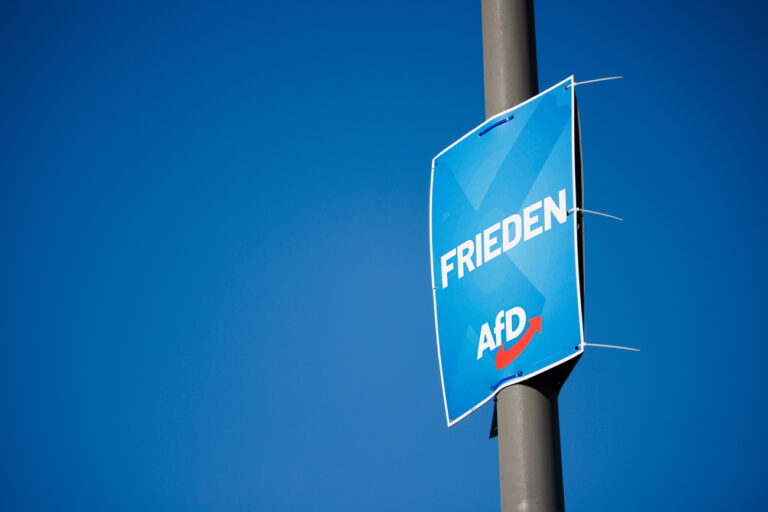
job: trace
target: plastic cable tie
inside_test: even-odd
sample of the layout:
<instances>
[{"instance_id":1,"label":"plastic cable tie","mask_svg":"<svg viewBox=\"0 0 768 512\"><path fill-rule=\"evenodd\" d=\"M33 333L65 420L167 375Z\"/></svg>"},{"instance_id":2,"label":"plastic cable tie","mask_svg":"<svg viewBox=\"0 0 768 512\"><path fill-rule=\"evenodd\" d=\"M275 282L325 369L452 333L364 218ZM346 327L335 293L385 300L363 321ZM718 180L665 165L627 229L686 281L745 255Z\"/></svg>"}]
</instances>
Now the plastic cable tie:
<instances>
[{"instance_id":1,"label":"plastic cable tie","mask_svg":"<svg viewBox=\"0 0 768 512\"><path fill-rule=\"evenodd\" d=\"M495 122L478 133L478 136L482 136L494 128L511 120L514 118L514 115L510 115L506 117L499 120Z\"/></svg>"},{"instance_id":2,"label":"plastic cable tie","mask_svg":"<svg viewBox=\"0 0 768 512\"><path fill-rule=\"evenodd\" d=\"M621 221L625 220L619 217L604 213L586 209L580 208L573 208L567 211L567 216L577 211L585 213L590 213L610 218Z\"/></svg>"},{"instance_id":3,"label":"plastic cable tie","mask_svg":"<svg viewBox=\"0 0 768 512\"><path fill-rule=\"evenodd\" d=\"M569 85L564 86L565 91L566 90L570 87L574 87L578 85L580 85L598 82L623 78L623 76L615 76L613 77L609 77L601 78L590 80L579 82L575 82Z\"/></svg>"},{"instance_id":4,"label":"plastic cable tie","mask_svg":"<svg viewBox=\"0 0 768 512\"><path fill-rule=\"evenodd\" d=\"M628 347L612 345L590 343L584 342L583 345L586 346L591 346L605 348L619 349L624 350L640 352L640 349Z\"/></svg>"}]
</instances>

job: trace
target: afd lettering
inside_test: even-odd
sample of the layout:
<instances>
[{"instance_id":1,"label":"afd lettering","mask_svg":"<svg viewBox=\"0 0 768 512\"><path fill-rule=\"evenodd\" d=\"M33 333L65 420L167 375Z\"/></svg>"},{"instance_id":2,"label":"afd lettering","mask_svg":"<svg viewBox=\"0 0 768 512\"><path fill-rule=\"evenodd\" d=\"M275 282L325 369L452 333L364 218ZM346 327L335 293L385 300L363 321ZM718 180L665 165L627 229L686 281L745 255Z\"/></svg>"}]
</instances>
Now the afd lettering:
<instances>
[{"instance_id":1,"label":"afd lettering","mask_svg":"<svg viewBox=\"0 0 768 512\"><path fill-rule=\"evenodd\" d=\"M537 333L542 331L542 315L528 319L526 330L526 311L520 307L514 307L508 310L500 310L496 316L493 328L488 322L482 325L478 344L477 359L479 360L483 357L486 350L492 351L496 349L495 364L496 369L502 370L518 357L526 348ZM502 332L506 343L521 336L515 343L508 345L502 344Z\"/></svg>"},{"instance_id":2,"label":"afd lettering","mask_svg":"<svg viewBox=\"0 0 768 512\"><path fill-rule=\"evenodd\" d=\"M486 350L492 351L502 345L502 333L504 333L505 341L508 342L518 337L522 332L525 327L526 315L524 308L518 306L507 310L500 310L496 316L492 329L488 322L484 323L481 328L478 344L477 357L478 361L483 355Z\"/></svg>"},{"instance_id":3,"label":"afd lettering","mask_svg":"<svg viewBox=\"0 0 768 512\"><path fill-rule=\"evenodd\" d=\"M522 241L527 241L551 229L553 225L553 217L560 224L565 223L567 217L566 202L566 189L561 189L558 193L557 203L550 195L522 209L522 214L513 214L494 224L442 255L440 259L442 288L448 287L448 275L455 270L459 279L463 278L465 273L473 271L501 254L512 249ZM537 213L543 209L543 226Z\"/></svg>"}]
</instances>

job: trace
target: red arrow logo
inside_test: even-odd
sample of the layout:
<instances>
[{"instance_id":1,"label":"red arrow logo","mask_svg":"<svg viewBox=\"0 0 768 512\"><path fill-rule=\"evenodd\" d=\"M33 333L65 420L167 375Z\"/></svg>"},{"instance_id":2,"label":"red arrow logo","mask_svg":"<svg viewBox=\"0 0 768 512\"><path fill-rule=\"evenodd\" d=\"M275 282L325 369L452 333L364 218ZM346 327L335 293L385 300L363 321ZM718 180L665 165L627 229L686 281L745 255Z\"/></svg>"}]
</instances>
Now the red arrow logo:
<instances>
[{"instance_id":1,"label":"red arrow logo","mask_svg":"<svg viewBox=\"0 0 768 512\"><path fill-rule=\"evenodd\" d=\"M510 348L505 350L504 345L500 346L497 352L495 363L496 369L501 370L511 363L514 359L518 357L527 346L536 332L541 332L542 316L538 316L533 318L529 319L530 326L521 338Z\"/></svg>"}]
</instances>

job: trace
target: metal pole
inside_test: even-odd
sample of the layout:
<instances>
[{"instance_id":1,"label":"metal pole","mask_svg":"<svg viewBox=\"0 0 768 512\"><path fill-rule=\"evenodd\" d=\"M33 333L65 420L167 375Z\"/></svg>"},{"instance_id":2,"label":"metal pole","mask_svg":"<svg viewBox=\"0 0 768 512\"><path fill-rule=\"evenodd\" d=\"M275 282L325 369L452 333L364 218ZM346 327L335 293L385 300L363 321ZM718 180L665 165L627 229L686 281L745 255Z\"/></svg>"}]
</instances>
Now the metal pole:
<instances>
[{"instance_id":1,"label":"metal pole","mask_svg":"<svg viewBox=\"0 0 768 512\"><path fill-rule=\"evenodd\" d=\"M533 6L533 0L482 0L482 28L486 119L531 97L538 93L538 79Z\"/></svg>"},{"instance_id":2,"label":"metal pole","mask_svg":"<svg viewBox=\"0 0 768 512\"><path fill-rule=\"evenodd\" d=\"M496 414L498 434L501 508L502 512L537 512L564 511L564 502L557 398L561 385L575 364L574 360L525 382L507 387L497 395ZM538 81L533 4L533 0L482 0L482 25L486 119L519 103L538 93Z\"/></svg>"}]
</instances>

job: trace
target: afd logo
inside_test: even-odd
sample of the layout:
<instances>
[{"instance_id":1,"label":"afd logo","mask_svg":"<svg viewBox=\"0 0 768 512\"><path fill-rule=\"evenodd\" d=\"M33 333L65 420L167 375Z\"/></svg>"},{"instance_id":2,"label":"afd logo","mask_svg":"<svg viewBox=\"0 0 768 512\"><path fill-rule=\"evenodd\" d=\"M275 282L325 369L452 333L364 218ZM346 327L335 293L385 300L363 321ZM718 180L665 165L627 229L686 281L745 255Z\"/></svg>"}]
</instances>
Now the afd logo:
<instances>
[{"instance_id":1,"label":"afd logo","mask_svg":"<svg viewBox=\"0 0 768 512\"><path fill-rule=\"evenodd\" d=\"M480 360L484 355L486 350L493 351L497 349L495 364L496 368L500 370L507 366L523 352L537 332L541 332L542 317L538 316L528 320L528 325L526 330L526 311L521 307L517 306L507 310L500 310L496 316L492 329L487 321L482 325L478 344L477 359ZM521 338L510 346L504 345L502 341L502 333L505 338L505 344L517 338Z\"/></svg>"}]
</instances>

